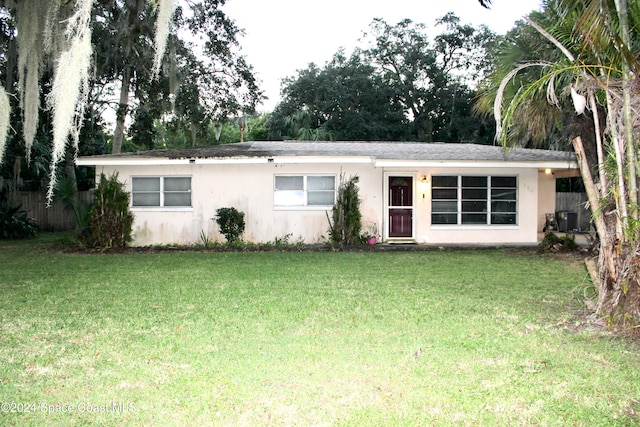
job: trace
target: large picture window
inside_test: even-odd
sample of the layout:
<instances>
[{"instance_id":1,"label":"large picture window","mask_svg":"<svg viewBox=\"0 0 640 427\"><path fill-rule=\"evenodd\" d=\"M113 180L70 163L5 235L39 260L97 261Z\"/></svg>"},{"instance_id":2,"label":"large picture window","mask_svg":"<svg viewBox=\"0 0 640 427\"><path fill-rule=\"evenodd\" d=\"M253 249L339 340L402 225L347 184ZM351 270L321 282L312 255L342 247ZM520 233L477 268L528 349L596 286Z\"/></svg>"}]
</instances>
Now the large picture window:
<instances>
[{"instance_id":1,"label":"large picture window","mask_svg":"<svg viewBox=\"0 0 640 427\"><path fill-rule=\"evenodd\" d=\"M179 177L132 177L132 207L191 207L191 177Z\"/></svg>"},{"instance_id":2,"label":"large picture window","mask_svg":"<svg viewBox=\"0 0 640 427\"><path fill-rule=\"evenodd\" d=\"M431 221L433 225L443 224L466 225L517 225L517 176L462 176L450 175L448 176L432 176L432 206Z\"/></svg>"},{"instance_id":3,"label":"large picture window","mask_svg":"<svg viewBox=\"0 0 640 427\"><path fill-rule=\"evenodd\" d=\"M336 177L333 175L278 175L274 177L274 206L279 207L290 207L313 206L319 207L328 206L333 206L335 202L336 186Z\"/></svg>"}]
</instances>

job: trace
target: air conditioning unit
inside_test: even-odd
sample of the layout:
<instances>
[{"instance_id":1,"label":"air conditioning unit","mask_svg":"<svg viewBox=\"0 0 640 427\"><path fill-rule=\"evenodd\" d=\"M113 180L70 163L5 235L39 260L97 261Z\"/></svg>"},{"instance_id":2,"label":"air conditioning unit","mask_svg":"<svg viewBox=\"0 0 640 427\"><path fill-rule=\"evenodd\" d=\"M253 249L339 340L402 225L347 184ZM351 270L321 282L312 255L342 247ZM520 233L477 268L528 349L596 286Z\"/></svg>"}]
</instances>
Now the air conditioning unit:
<instances>
[{"instance_id":1,"label":"air conditioning unit","mask_svg":"<svg viewBox=\"0 0 640 427\"><path fill-rule=\"evenodd\" d=\"M558 227L558 232L570 232L577 231L578 227L578 216L576 212L566 211L557 211L556 214L556 220Z\"/></svg>"}]
</instances>

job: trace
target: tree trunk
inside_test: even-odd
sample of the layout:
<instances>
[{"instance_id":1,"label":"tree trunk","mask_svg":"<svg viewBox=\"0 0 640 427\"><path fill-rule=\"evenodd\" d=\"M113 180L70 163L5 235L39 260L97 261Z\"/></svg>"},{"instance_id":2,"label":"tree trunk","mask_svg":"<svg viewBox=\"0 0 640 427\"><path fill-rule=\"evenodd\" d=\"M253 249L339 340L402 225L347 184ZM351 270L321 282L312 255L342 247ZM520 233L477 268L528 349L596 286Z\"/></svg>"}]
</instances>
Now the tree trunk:
<instances>
[{"instance_id":1,"label":"tree trunk","mask_svg":"<svg viewBox=\"0 0 640 427\"><path fill-rule=\"evenodd\" d=\"M606 225L600 204L601 197L593 179L584 148L581 137L577 137L572 141L573 144L587 195L590 205L590 209L592 213L592 217L599 237L601 242L604 242L608 238Z\"/></svg>"},{"instance_id":2,"label":"tree trunk","mask_svg":"<svg viewBox=\"0 0 640 427\"><path fill-rule=\"evenodd\" d=\"M66 202L69 208L71 208L74 214L76 222L76 226L80 226L79 201L76 172L75 164L76 150L72 144L67 144L65 152L65 170L66 178L71 184L72 194L66 196L69 198Z\"/></svg>"},{"instance_id":3,"label":"tree trunk","mask_svg":"<svg viewBox=\"0 0 640 427\"><path fill-rule=\"evenodd\" d=\"M635 143L633 135L633 117L631 105L632 82L630 65L627 61L627 58L623 57L622 64L623 99L624 137L627 153L628 164L627 162L628 185L629 215L632 220L638 220L638 192L636 179L631 178L636 176L636 152ZM631 47L630 35L628 23L628 7L627 0L615 0L615 4L619 20L620 33L620 37L625 46Z\"/></svg>"},{"instance_id":4,"label":"tree trunk","mask_svg":"<svg viewBox=\"0 0 640 427\"><path fill-rule=\"evenodd\" d=\"M617 211L601 206L600 197L592 177L580 136L572 140L593 215L593 219L600 241L598 264L598 271L593 273L593 265L590 270L590 275L597 294L597 300L595 308L595 314L604 319L610 324L623 325L640 325L640 245L628 243L618 238L619 220Z\"/></svg>"},{"instance_id":5,"label":"tree trunk","mask_svg":"<svg viewBox=\"0 0 640 427\"><path fill-rule=\"evenodd\" d=\"M130 83L130 67L126 67L123 71L122 84L121 83L120 98L116 118L116 125L113 138L112 149L112 153L115 154L121 153L122 144L124 139L125 121L128 110L129 91Z\"/></svg>"}]
</instances>

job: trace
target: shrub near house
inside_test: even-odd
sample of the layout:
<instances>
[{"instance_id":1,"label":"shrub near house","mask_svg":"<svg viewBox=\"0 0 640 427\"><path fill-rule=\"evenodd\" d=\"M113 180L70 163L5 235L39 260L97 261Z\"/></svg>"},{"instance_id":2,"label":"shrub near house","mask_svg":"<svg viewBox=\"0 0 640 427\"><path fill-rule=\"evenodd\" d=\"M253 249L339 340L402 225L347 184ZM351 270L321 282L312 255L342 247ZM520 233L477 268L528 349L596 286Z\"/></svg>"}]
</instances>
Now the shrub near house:
<instances>
[{"instance_id":1,"label":"shrub near house","mask_svg":"<svg viewBox=\"0 0 640 427\"><path fill-rule=\"evenodd\" d=\"M129 209L130 197L129 193L125 191L124 184L118 181L117 172L108 178L102 174L95 192L95 199L89 211L88 218L88 226L82 235L82 242L90 247L100 249L125 248L132 238L132 226L134 218Z\"/></svg>"},{"instance_id":2,"label":"shrub near house","mask_svg":"<svg viewBox=\"0 0 640 427\"><path fill-rule=\"evenodd\" d=\"M232 208L221 208L217 209L215 219L220 229L220 231L225 237L228 243L234 243L240 240L240 238L245 228L244 213L239 211L235 208L231 207Z\"/></svg>"},{"instance_id":3,"label":"shrub near house","mask_svg":"<svg viewBox=\"0 0 640 427\"><path fill-rule=\"evenodd\" d=\"M34 237L37 233L37 227L34 221L28 217L26 211L21 210L21 206L10 206L7 200L3 196L0 200L0 239L20 239Z\"/></svg>"}]
</instances>

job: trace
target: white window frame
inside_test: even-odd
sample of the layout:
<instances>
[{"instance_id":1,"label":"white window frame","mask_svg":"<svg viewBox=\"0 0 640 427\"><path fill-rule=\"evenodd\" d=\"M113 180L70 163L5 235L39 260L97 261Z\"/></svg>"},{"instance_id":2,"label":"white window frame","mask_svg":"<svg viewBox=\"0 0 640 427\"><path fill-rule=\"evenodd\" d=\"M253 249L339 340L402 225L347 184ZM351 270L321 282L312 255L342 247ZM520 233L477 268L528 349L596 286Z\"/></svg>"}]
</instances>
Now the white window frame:
<instances>
[{"instance_id":1,"label":"white window frame","mask_svg":"<svg viewBox=\"0 0 640 427\"><path fill-rule=\"evenodd\" d=\"M431 225L435 227L496 227L500 228L517 226L519 217L518 211L519 201L519 177L516 175L485 175L479 174L469 175L447 174L432 175L431 214ZM463 211L463 188L475 188L473 187L463 187L463 177L479 177L488 179L486 187L477 187L477 189L486 189L486 199L481 199L486 202L486 211L480 212L467 212ZM454 199L440 199L434 198L434 190L440 189L433 184L434 178L439 176L457 177L457 185L455 189L457 193L455 201L456 205L456 212L438 212L433 210L433 202L449 200L453 203ZM492 200L492 190L506 187L493 186L493 178L515 178L515 187L507 187L515 190L515 200L508 199L503 201L515 203L515 208L513 212L492 211L493 202L503 199ZM463 223L463 213L476 213L486 215L486 222L482 223ZM456 223L433 223L433 217L439 213L446 214L456 214ZM515 219L513 223L492 223L492 215L498 213L513 215ZM443 187L452 189L455 187Z\"/></svg>"},{"instance_id":2,"label":"white window frame","mask_svg":"<svg viewBox=\"0 0 640 427\"><path fill-rule=\"evenodd\" d=\"M336 174L320 174L280 174L274 175L273 184L273 204L274 210L327 210L332 208L335 204L338 187L337 177ZM303 188L298 190L277 190L277 179L281 177L301 177L303 181ZM308 179L311 177L331 177L333 180L333 190L308 190ZM333 191L333 203L323 205L317 204L308 204L308 197L309 193L315 191ZM301 203L297 204L277 204L278 196L278 191L297 191L302 193Z\"/></svg>"},{"instance_id":3,"label":"white window frame","mask_svg":"<svg viewBox=\"0 0 640 427\"><path fill-rule=\"evenodd\" d=\"M192 184L193 178L189 175L170 175L166 176L156 175L151 175L147 176L131 176L131 208L137 210L192 210L193 202ZM180 193L189 193L189 205L169 206L165 206L165 194L169 192L165 190L165 179L171 179L174 178L189 178L189 189L185 191L176 191ZM134 179L159 179L159 190L155 191L134 191ZM159 194L159 205L134 205L134 193L150 193Z\"/></svg>"}]
</instances>

